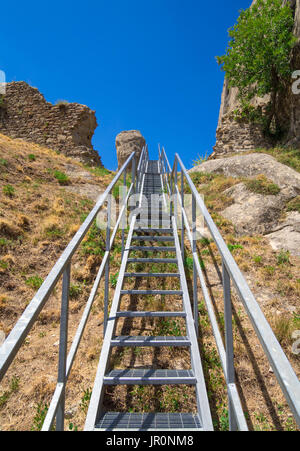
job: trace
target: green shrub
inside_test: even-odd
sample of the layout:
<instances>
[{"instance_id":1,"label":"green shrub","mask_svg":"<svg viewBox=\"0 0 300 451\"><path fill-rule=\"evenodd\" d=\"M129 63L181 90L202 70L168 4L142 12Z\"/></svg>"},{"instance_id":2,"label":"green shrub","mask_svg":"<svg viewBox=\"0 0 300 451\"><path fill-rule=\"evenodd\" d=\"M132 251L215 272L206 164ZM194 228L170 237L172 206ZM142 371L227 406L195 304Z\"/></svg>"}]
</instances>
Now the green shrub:
<instances>
[{"instance_id":1,"label":"green shrub","mask_svg":"<svg viewBox=\"0 0 300 451\"><path fill-rule=\"evenodd\" d=\"M112 288L116 288L119 274L118 271L116 274L112 274L110 277L110 283Z\"/></svg>"},{"instance_id":2,"label":"green shrub","mask_svg":"<svg viewBox=\"0 0 300 451\"><path fill-rule=\"evenodd\" d=\"M186 266L188 270L193 270L193 258L189 257L188 256L185 260L185 266Z\"/></svg>"},{"instance_id":3,"label":"green shrub","mask_svg":"<svg viewBox=\"0 0 300 451\"><path fill-rule=\"evenodd\" d=\"M82 291L82 289L79 285L71 284L69 290L69 294L70 298L78 298Z\"/></svg>"},{"instance_id":4,"label":"green shrub","mask_svg":"<svg viewBox=\"0 0 300 451\"><path fill-rule=\"evenodd\" d=\"M27 285L34 289L39 289L43 282L43 279L40 277L36 275L29 278L25 281L26 285Z\"/></svg>"},{"instance_id":5,"label":"green shrub","mask_svg":"<svg viewBox=\"0 0 300 451\"><path fill-rule=\"evenodd\" d=\"M289 251L286 251L282 250L277 256L277 263L278 265L289 264L290 262L289 257L290 259L290 255Z\"/></svg>"},{"instance_id":6,"label":"green shrub","mask_svg":"<svg viewBox=\"0 0 300 451\"><path fill-rule=\"evenodd\" d=\"M254 256L253 259L256 264L261 264L262 260L262 256Z\"/></svg>"},{"instance_id":7,"label":"green shrub","mask_svg":"<svg viewBox=\"0 0 300 451\"><path fill-rule=\"evenodd\" d=\"M15 188L11 185L5 185L3 188L3 192L6 196L11 197L13 197L15 193Z\"/></svg>"},{"instance_id":8,"label":"green shrub","mask_svg":"<svg viewBox=\"0 0 300 451\"><path fill-rule=\"evenodd\" d=\"M207 151L205 154L205 156L201 156L199 153L197 157L194 161L193 159L193 166L196 167L200 165L208 160L209 154Z\"/></svg>"},{"instance_id":9,"label":"green shrub","mask_svg":"<svg viewBox=\"0 0 300 451\"><path fill-rule=\"evenodd\" d=\"M228 248L230 251L231 252L237 249L243 249L243 246L238 244L234 245L230 244L228 244Z\"/></svg>"},{"instance_id":10,"label":"green shrub","mask_svg":"<svg viewBox=\"0 0 300 451\"><path fill-rule=\"evenodd\" d=\"M82 244L82 251L83 255L98 255L103 256L105 252L105 241L102 235L101 230L99 230L96 224L97 223L94 223L85 239Z\"/></svg>"},{"instance_id":11,"label":"green shrub","mask_svg":"<svg viewBox=\"0 0 300 451\"><path fill-rule=\"evenodd\" d=\"M70 181L68 177L65 173L61 172L62 171L55 170L54 172L54 176L58 181L60 185L68 185Z\"/></svg>"},{"instance_id":12,"label":"green shrub","mask_svg":"<svg viewBox=\"0 0 300 451\"><path fill-rule=\"evenodd\" d=\"M276 195L280 193L280 188L274 183L268 179L267 178L267 177L263 175L260 175L252 179L248 180L245 181L245 184L248 190L256 194L269 195Z\"/></svg>"},{"instance_id":13,"label":"green shrub","mask_svg":"<svg viewBox=\"0 0 300 451\"><path fill-rule=\"evenodd\" d=\"M48 411L48 405L45 403L44 403L41 402L36 405L36 414L34 417L33 421L33 425L31 429L33 431L39 431L41 430Z\"/></svg>"},{"instance_id":14,"label":"green shrub","mask_svg":"<svg viewBox=\"0 0 300 451\"><path fill-rule=\"evenodd\" d=\"M287 211L298 211L300 214L300 195L292 200L287 204Z\"/></svg>"},{"instance_id":15,"label":"green shrub","mask_svg":"<svg viewBox=\"0 0 300 451\"><path fill-rule=\"evenodd\" d=\"M28 157L29 161L36 161L36 156L33 154L29 154Z\"/></svg>"}]
</instances>

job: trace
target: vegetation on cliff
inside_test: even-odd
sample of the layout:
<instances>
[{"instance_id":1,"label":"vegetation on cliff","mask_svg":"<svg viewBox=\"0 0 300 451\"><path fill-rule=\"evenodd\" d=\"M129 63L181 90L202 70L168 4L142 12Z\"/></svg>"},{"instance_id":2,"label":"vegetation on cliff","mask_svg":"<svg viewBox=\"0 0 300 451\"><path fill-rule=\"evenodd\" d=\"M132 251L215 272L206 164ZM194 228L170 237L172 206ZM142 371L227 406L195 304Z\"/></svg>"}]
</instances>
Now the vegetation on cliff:
<instances>
[{"instance_id":1,"label":"vegetation on cliff","mask_svg":"<svg viewBox=\"0 0 300 451\"><path fill-rule=\"evenodd\" d=\"M239 89L239 96L241 107L237 113L244 119L255 122L263 122L266 132L278 135L283 130L278 115L280 94L286 91L291 79L292 70L291 65L291 52L296 42L296 38L293 33L294 19L292 10L289 5L282 5L282 0L258 0L248 9L241 12L237 22L229 31L230 40L225 55L216 58L225 73L230 87L235 87ZM266 95L270 96L269 102L263 110L254 106L249 102L256 97L262 97Z\"/></svg>"}]
</instances>

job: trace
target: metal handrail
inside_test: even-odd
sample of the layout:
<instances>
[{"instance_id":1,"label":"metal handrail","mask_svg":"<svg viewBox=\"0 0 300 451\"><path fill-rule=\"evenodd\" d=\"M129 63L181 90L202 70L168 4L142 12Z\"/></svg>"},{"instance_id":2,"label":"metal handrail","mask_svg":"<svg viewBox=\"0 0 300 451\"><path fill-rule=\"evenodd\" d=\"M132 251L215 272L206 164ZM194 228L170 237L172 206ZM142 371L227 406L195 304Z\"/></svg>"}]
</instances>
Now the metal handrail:
<instances>
[{"instance_id":1,"label":"metal handrail","mask_svg":"<svg viewBox=\"0 0 300 451\"><path fill-rule=\"evenodd\" d=\"M25 339L61 277L63 275L62 290L58 372L57 384L42 430L51 430L56 414L56 430L63 430L64 426L65 392L66 384L93 304L104 270L106 278L104 316L104 330L107 322L108 296L109 259L114 240L127 206L129 198L134 191L140 175L145 169L145 160L149 152L144 147L139 161L138 170L136 164L136 155L134 151L121 168L105 191L101 196L92 210L52 269L40 288L35 295L0 348L0 381L2 380ZM70 277L72 257L85 237L106 200L108 202L107 213L106 244L106 250L79 325L76 332L68 356L67 353L67 345ZM121 207L117 221L112 234L110 234L110 214L111 192L123 174L124 176L123 183L126 188L126 174L130 165L132 165L132 178L130 187Z\"/></svg>"},{"instance_id":2,"label":"metal handrail","mask_svg":"<svg viewBox=\"0 0 300 451\"><path fill-rule=\"evenodd\" d=\"M198 192L178 154L176 154L172 171L164 150L160 154L160 161L165 171L165 177L170 187L169 191L173 199L174 209L179 204L182 217L182 252L184 252L184 230L186 229L193 253L194 275L193 285L194 291L194 301L195 327L197 322L198 314L197 289L197 276L199 277L201 286L211 323L228 388L230 430L248 430L235 382L234 353L233 347L232 318L231 283L232 281L241 300L268 359L285 397L298 425L300 426L300 383L291 365L274 334L239 268L208 211L203 200ZM200 210L206 224L222 258L224 302L225 340L225 348L222 338L200 264L195 244L196 222L195 212L196 204ZM192 228L189 223L184 205L184 179L186 180L192 194ZM178 186L178 165L181 172L181 193Z\"/></svg>"},{"instance_id":3,"label":"metal handrail","mask_svg":"<svg viewBox=\"0 0 300 451\"><path fill-rule=\"evenodd\" d=\"M3 344L0 348L0 381L4 376L60 278L63 277L62 290L58 369L57 384L42 429L50 431L56 417L56 430L64 430L65 390L67 381L102 277L105 271L104 316L104 333L107 325L109 292L109 267L110 253L118 230L124 218L131 194L140 193L149 158L148 147L144 146L137 166L136 164L136 153L131 155L113 179L63 253ZM164 147L159 152L159 167L163 183L171 198L170 207L174 214L175 222L180 212L182 225L181 234L181 249L183 258L185 250L184 241L186 231L193 255L193 299L195 328L198 333L198 310L197 277L199 279L227 384L230 430L248 430L235 380L234 355L232 325L231 281L233 283L249 317L271 366L297 422L300 427L300 383L288 360L220 233L178 154L175 155L173 170L170 165ZM68 354L67 349L70 278L72 257L92 225L97 215L107 200L106 250ZM200 263L196 245L196 205L199 209L222 258L225 323L225 347ZM132 180L128 191L123 197L117 221L112 234L110 221L111 205L111 192L119 180L123 175L123 186L126 187L126 175L131 164ZM184 202L184 180L186 180L192 194L192 225L190 225ZM181 191L178 184L178 166L181 172ZM122 227L122 255L124 250L124 227Z\"/></svg>"}]
</instances>

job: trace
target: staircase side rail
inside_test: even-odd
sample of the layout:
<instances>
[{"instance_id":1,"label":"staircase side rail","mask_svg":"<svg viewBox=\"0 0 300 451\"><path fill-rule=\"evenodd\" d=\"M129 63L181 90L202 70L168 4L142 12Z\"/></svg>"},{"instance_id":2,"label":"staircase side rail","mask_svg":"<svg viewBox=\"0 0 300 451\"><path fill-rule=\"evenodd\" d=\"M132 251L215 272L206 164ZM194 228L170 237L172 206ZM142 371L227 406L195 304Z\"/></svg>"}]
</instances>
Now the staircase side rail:
<instances>
[{"instance_id":1,"label":"staircase side rail","mask_svg":"<svg viewBox=\"0 0 300 451\"><path fill-rule=\"evenodd\" d=\"M232 429L236 429L239 420L236 416L236 412L232 408L232 401L237 398L237 392L234 387L235 383L234 357L233 346L232 321L231 283L233 283L237 291L239 297L243 305L278 381L282 391L299 427L300 425L300 383L292 367L247 283L245 279L209 213L204 202L192 181L183 163L178 154L176 154L171 177L173 186L176 185L173 181L177 178L177 169L179 164L182 175L187 182L192 194L194 201L198 206L222 259L225 324L225 340L226 348L222 347L219 338L217 341L219 351L226 378L228 387L230 420ZM193 247L193 260L200 279L201 285L205 284L201 270L197 253ZM177 197L180 194L178 189L172 188L172 194L176 193ZM193 230L189 235L189 239L193 241ZM195 231L196 225L195 220L191 227ZM186 224L187 216L184 223L190 231L190 226ZM214 324L216 320L212 315L211 319ZM226 366L225 359L224 350L226 354Z\"/></svg>"},{"instance_id":2,"label":"staircase side rail","mask_svg":"<svg viewBox=\"0 0 300 451\"><path fill-rule=\"evenodd\" d=\"M55 408L55 412L57 416L56 423L56 430L63 430L64 406L64 394L66 382L72 366L94 298L96 294L104 268L109 260L110 251L112 246L130 195L134 191L136 171L136 154L132 153L116 175L113 180L99 199L82 225L68 245L49 273L42 285L33 298L0 348L0 381L2 380L13 360L23 343L58 282L63 275L60 326L58 376L58 381L54 396L58 401ZM132 182L128 194L122 207L114 230L112 235L109 239L106 251L79 326L75 335L69 354L67 359L67 342L69 303L69 290L70 284L71 262L73 256L92 225L101 208L107 200L109 205L111 192L119 180L126 171L132 163Z\"/></svg>"},{"instance_id":3,"label":"staircase side rail","mask_svg":"<svg viewBox=\"0 0 300 451\"><path fill-rule=\"evenodd\" d=\"M186 231L193 257L193 272L194 280L193 284L194 305L194 318L196 331L198 332L198 306L197 283L196 277L199 278L202 291L217 348L227 385L228 398L231 405L231 416L235 417L230 419L230 424L231 430L248 431L248 428L243 411L237 388L235 383L227 383L227 378L226 353L222 337L216 317L212 301L209 294L197 251L194 247L193 231L188 219L188 216L184 206L184 190L179 191L178 183L175 183L175 194L178 198L174 201L179 204L179 208L181 213L181 234L182 254L184 257L184 243L185 229ZM183 185L183 173L181 173L181 181Z\"/></svg>"},{"instance_id":4,"label":"staircase side rail","mask_svg":"<svg viewBox=\"0 0 300 451\"><path fill-rule=\"evenodd\" d=\"M112 247L123 216L126 212L126 208L128 204L128 201L133 192L134 187L133 182L128 191L125 201L121 210L111 237L109 246L104 255L90 294L72 343L66 361L66 382L67 382L80 342L94 302L104 271L109 260ZM42 427L42 431L50 431L52 427L63 393L63 384L58 382L54 393ZM103 325L104 334L107 324L107 320L106 320ZM108 307L108 299L105 300L105 311Z\"/></svg>"}]
</instances>

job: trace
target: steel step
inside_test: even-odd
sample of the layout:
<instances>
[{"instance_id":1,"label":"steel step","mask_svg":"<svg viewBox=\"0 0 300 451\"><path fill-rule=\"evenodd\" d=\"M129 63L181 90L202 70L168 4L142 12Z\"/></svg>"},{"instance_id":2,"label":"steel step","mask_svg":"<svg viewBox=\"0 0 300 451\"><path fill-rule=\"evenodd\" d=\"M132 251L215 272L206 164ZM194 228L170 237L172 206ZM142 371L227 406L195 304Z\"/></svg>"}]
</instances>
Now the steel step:
<instances>
[{"instance_id":1,"label":"steel step","mask_svg":"<svg viewBox=\"0 0 300 451\"><path fill-rule=\"evenodd\" d=\"M177 264L177 259L173 259L169 258L170 259L158 258L128 258L127 262L130 263L166 263L164 264L173 263Z\"/></svg>"},{"instance_id":2,"label":"steel step","mask_svg":"<svg viewBox=\"0 0 300 451\"><path fill-rule=\"evenodd\" d=\"M155 221L151 220L145 221L145 219L137 219L137 222L139 226L144 227L166 227L170 226L170 221Z\"/></svg>"},{"instance_id":3,"label":"steel step","mask_svg":"<svg viewBox=\"0 0 300 451\"><path fill-rule=\"evenodd\" d=\"M174 242L174 237L164 236L133 236L132 239L132 241L154 241L161 242Z\"/></svg>"},{"instance_id":4,"label":"steel step","mask_svg":"<svg viewBox=\"0 0 300 451\"><path fill-rule=\"evenodd\" d=\"M141 216L142 215L146 217L150 215L150 213L153 217L153 219L157 220L162 217L163 217L165 221L166 221L172 218L169 212L164 210L154 210L143 208L143 210L137 211L137 215Z\"/></svg>"},{"instance_id":5,"label":"steel step","mask_svg":"<svg viewBox=\"0 0 300 451\"><path fill-rule=\"evenodd\" d=\"M121 311L116 313L116 318L140 318L138 317L145 318L152 318L167 317L165 318L174 317L178 318L180 317L185 318L187 313L183 312L174 312L176 311L170 312L165 311L163 312L155 312L129 311Z\"/></svg>"},{"instance_id":6,"label":"steel step","mask_svg":"<svg viewBox=\"0 0 300 451\"><path fill-rule=\"evenodd\" d=\"M148 219L148 217L150 217L154 220L158 220L162 218L166 221L170 219L171 218L169 213L167 212L155 212L150 210L148 211L143 211L138 213L138 214L140 217Z\"/></svg>"},{"instance_id":7,"label":"steel step","mask_svg":"<svg viewBox=\"0 0 300 451\"><path fill-rule=\"evenodd\" d=\"M155 431L160 430L185 431L199 431L203 430L199 414L189 413L129 413L107 412L101 414L98 419L95 426L95 431L126 431L130 430L137 431Z\"/></svg>"},{"instance_id":8,"label":"steel step","mask_svg":"<svg viewBox=\"0 0 300 451\"><path fill-rule=\"evenodd\" d=\"M178 273L130 273L128 272L124 274L124 277L129 278L153 278L151 277L158 278L162 278L173 277L180 278L180 274Z\"/></svg>"},{"instance_id":9,"label":"steel step","mask_svg":"<svg viewBox=\"0 0 300 451\"><path fill-rule=\"evenodd\" d=\"M162 247L156 246L158 247L144 246L132 246L131 245L130 250L134 251L153 252L176 252L176 248L174 247L167 247L169 246Z\"/></svg>"},{"instance_id":10,"label":"steel step","mask_svg":"<svg viewBox=\"0 0 300 451\"><path fill-rule=\"evenodd\" d=\"M183 294L184 293L180 290L121 290L120 294L123 295L165 295L182 296Z\"/></svg>"},{"instance_id":11,"label":"steel step","mask_svg":"<svg viewBox=\"0 0 300 451\"><path fill-rule=\"evenodd\" d=\"M192 431L211 430L206 388L202 370L195 327L181 253L176 221L167 203L164 189L158 161L147 161L147 172L139 186L139 196L140 202L136 204L137 211L131 221L118 280L112 303L110 317L106 308L107 325L95 383L86 422L86 430L105 431ZM105 386L134 385L142 386L183 385L194 386L196 400L194 408L189 409L191 413L151 413L105 412L106 397ZM150 366L139 368L131 362L126 369L118 369L108 370L112 350L151 348L157 351L162 347L182 348L189 351L191 363L189 370L156 369ZM118 323L123 322L127 329L127 323L133 323L135 318L147 319L160 318L179 318L181 323L185 323L185 329L179 333L184 336L166 335L162 336L126 335L139 333L134 331L136 325L117 335ZM142 296L170 296L171 300L178 299L182 305L166 307L170 310L174 307L177 311L143 311L149 307L143 307L138 311L133 311L134 306L126 307L132 310L122 311L120 306L123 295ZM167 277L176 278L176 284L169 289L163 289L162 281L148 280ZM124 281L133 281L125 278L135 278L134 282L146 279L147 285L136 289L138 285L128 284L124 286ZM141 266L126 269L126 264L140 263ZM147 264L162 264L163 266L157 270ZM156 333L148 330L141 333ZM170 251L176 254L162 254ZM150 254L142 254L138 252L150 252ZM160 331L160 334L173 333ZM176 266L166 267L168 263ZM134 257L141 255L148 258ZM123 289L131 286L134 289ZM153 202L153 195L157 196ZM148 267L151 272L146 272ZM140 270L144 272L134 272Z\"/></svg>"},{"instance_id":12,"label":"steel step","mask_svg":"<svg viewBox=\"0 0 300 451\"><path fill-rule=\"evenodd\" d=\"M116 336L111 341L111 347L122 347L120 346L128 347L158 347L165 346L188 347L192 346L190 340L186 337L162 336Z\"/></svg>"},{"instance_id":13,"label":"steel step","mask_svg":"<svg viewBox=\"0 0 300 451\"><path fill-rule=\"evenodd\" d=\"M143 233L147 233L151 232L152 233L168 233L173 234L173 229L153 228L135 228L134 231L137 232Z\"/></svg>"},{"instance_id":14,"label":"steel step","mask_svg":"<svg viewBox=\"0 0 300 451\"><path fill-rule=\"evenodd\" d=\"M153 220L149 219L150 220L141 219L137 219L137 222L138 226L143 227L150 227L154 228L159 227L166 227L170 226L170 220L162 219L164 220L156 220L158 219Z\"/></svg>"},{"instance_id":15,"label":"steel step","mask_svg":"<svg viewBox=\"0 0 300 451\"><path fill-rule=\"evenodd\" d=\"M104 378L104 384L107 385L166 385L177 384L196 385L196 380L192 370L164 370L160 369L156 370L150 369L123 369L119 370L111 370Z\"/></svg>"}]
</instances>

